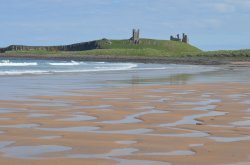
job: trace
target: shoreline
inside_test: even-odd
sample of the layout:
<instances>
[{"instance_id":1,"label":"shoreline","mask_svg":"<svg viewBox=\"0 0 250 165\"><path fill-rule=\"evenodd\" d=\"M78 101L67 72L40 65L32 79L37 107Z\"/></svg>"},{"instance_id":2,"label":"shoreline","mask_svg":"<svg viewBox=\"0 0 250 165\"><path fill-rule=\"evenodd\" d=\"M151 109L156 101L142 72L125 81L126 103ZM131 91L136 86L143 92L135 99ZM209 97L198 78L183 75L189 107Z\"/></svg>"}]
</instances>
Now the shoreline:
<instances>
[{"instance_id":1,"label":"shoreline","mask_svg":"<svg viewBox=\"0 0 250 165\"><path fill-rule=\"evenodd\" d=\"M24 59L45 60L70 60L83 61L81 60L88 61L95 61L116 62L129 62L144 63L148 63L169 64L184 64L205 65L222 65L229 64L237 62L239 63L243 61L246 61L246 59L221 58L211 57L148 57L132 56L128 56L100 55L64 55L60 54L48 55L20 54L21 55L7 54L0 54L0 58L9 58L16 59L14 58Z\"/></svg>"}]
</instances>

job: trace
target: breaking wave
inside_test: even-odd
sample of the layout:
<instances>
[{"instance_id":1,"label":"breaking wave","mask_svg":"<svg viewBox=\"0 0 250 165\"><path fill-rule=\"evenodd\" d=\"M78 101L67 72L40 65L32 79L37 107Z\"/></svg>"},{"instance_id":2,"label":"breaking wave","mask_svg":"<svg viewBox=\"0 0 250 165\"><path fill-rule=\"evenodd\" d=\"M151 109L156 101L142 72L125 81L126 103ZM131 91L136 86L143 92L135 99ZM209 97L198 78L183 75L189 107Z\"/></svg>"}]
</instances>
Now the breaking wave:
<instances>
[{"instance_id":1,"label":"breaking wave","mask_svg":"<svg viewBox=\"0 0 250 165\"><path fill-rule=\"evenodd\" d=\"M29 68L25 67L20 69L15 69L15 67L8 69L3 69L2 71L0 67L0 76L7 75L40 75L44 74L63 73L71 73L92 72L113 71L129 70L138 66L137 64L129 63L113 63L115 64L107 63L88 63L71 61L71 62L56 63L56 62L49 62L38 63L36 67ZM65 68L60 67L65 65ZM28 64L33 64L31 63L25 63ZM25 66L23 65L18 65L21 66ZM18 64L20 63L16 63L14 64Z\"/></svg>"},{"instance_id":2,"label":"breaking wave","mask_svg":"<svg viewBox=\"0 0 250 165\"><path fill-rule=\"evenodd\" d=\"M23 71L0 71L0 76L9 75L28 75L29 74L30 75L35 74L33 75L38 74L48 74L51 72L47 71L38 71L27 70Z\"/></svg>"},{"instance_id":3,"label":"breaking wave","mask_svg":"<svg viewBox=\"0 0 250 165\"><path fill-rule=\"evenodd\" d=\"M72 62L61 62L57 63L59 62L55 63L49 63L49 65L56 66L74 66L82 64L82 62L70 61Z\"/></svg>"},{"instance_id":4,"label":"breaking wave","mask_svg":"<svg viewBox=\"0 0 250 165\"><path fill-rule=\"evenodd\" d=\"M94 72L117 71L124 71L133 70L134 73L139 72L143 72L145 69L145 73L149 73L154 70L163 70L165 74L169 75L172 74L182 74L184 73L189 74L209 71L216 70L216 68L204 66L184 65L169 64L161 65L148 64L130 63L125 63L97 62L67 61L45 60L20 60L16 59L10 60L0 59L0 76L9 75L41 75L45 74L66 73L79 73Z\"/></svg>"},{"instance_id":5,"label":"breaking wave","mask_svg":"<svg viewBox=\"0 0 250 165\"><path fill-rule=\"evenodd\" d=\"M18 66L37 66L38 65L37 62L12 62L8 60L3 60L0 62L0 66L5 67L10 67L13 66L11 67Z\"/></svg>"}]
</instances>

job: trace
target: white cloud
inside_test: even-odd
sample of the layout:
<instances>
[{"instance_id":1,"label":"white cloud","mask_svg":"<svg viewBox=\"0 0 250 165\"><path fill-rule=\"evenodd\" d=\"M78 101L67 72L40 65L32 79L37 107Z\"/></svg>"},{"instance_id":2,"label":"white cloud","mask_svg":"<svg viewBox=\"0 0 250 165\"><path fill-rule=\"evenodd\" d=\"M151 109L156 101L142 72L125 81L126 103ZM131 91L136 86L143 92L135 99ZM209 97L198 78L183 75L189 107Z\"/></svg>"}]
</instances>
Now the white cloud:
<instances>
[{"instance_id":1,"label":"white cloud","mask_svg":"<svg viewBox=\"0 0 250 165\"><path fill-rule=\"evenodd\" d=\"M226 2L239 7L246 7L250 8L250 0L226 0Z\"/></svg>"},{"instance_id":2,"label":"white cloud","mask_svg":"<svg viewBox=\"0 0 250 165\"><path fill-rule=\"evenodd\" d=\"M238 12L243 10L248 11L250 10L250 0L221 0L220 2L214 3L209 3L209 6L213 8L216 11L222 13L227 13Z\"/></svg>"},{"instance_id":3,"label":"white cloud","mask_svg":"<svg viewBox=\"0 0 250 165\"><path fill-rule=\"evenodd\" d=\"M221 20L217 19L197 19L195 20L180 20L168 22L163 22L160 24L169 30L182 29L188 30L186 29L219 29L222 25L222 24Z\"/></svg>"},{"instance_id":4,"label":"white cloud","mask_svg":"<svg viewBox=\"0 0 250 165\"><path fill-rule=\"evenodd\" d=\"M217 28L219 28L222 24L222 22L218 19L206 19L208 20L204 20L203 24L208 27Z\"/></svg>"},{"instance_id":5,"label":"white cloud","mask_svg":"<svg viewBox=\"0 0 250 165\"><path fill-rule=\"evenodd\" d=\"M214 9L219 12L224 13L234 12L235 10L235 6L229 3L217 3L213 5Z\"/></svg>"}]
</instances>

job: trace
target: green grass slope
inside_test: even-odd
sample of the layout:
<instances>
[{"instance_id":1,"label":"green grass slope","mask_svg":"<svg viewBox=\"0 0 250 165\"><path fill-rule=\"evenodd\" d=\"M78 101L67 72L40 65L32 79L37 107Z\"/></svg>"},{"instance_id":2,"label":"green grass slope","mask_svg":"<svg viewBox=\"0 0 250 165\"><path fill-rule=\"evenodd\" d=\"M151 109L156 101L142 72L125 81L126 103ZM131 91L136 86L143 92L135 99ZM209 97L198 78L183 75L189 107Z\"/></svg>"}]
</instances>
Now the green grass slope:
<instances>
[{"instance_id":1,"label":"green grass slope","mask_svg":"<svg viewBox=\"0 0 250 165\"><path fill-rule=\"evenodd\" d=\"M239 50L226 50L210 51L204 52L196 54L198 56L206 56L221 57L250 57L250 49L243 49Z\"/></svg>"},{"instance_id":2,"label":"green grass slope","mask_svg":"<svg viewBox=\"0 0 250 165\"><path fill-rule=\"evenodd\" d=\"M136 55L141 56L145 55L150 56L164 56L179 55L189 53L187 54L194 53L199 53L202 51L201 50L189 44L187 44L180 42L165 40L144 39L140 39L140 44L134 44L132 43L128 40L110 40L110 43L105 44L103 40L101 40L97 41L98 45L98 49L90 50L84 52L85 54L102 55Z\"/></svg>"},{"instance_id":3,"label":"green grass slope","mask_svg":"<svg viewBox=\"0 0 250 165\"><path fill-rule=\"evenodd\" d=\"M85 49L85 46L89 46L90 48L86 47L86 48L87 49L83 51L65 52L36 50L24 51L9 51L6 53L15 54L35 54L39 55L48 54L69 54L74 55L72 54L81 55L115 55L138 56L181 56L187 54L201 53L202 51L199 49L189 44L187 44L180 42L165 40L143 39L140 40L140 44L135 45L128 40L108 40L104 39L102 40L98 40L89 42L81 43L80 42Z\"/></svg>"}]
</instances>

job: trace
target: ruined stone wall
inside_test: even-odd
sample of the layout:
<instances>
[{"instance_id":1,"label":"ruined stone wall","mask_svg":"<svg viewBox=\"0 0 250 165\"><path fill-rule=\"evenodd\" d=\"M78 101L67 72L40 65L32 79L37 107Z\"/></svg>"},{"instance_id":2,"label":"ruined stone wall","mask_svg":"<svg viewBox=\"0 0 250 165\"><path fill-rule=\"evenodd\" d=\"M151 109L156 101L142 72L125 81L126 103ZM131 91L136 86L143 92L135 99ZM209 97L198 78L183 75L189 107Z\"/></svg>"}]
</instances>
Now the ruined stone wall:
<instances>
[{"instance_id":1,"label":"ruined stone wall","mask_svg":"<svg viewBox=\"0 0 250 165\"><path fill-rule=\"evenodd\" d=\"M177 41L185 43L189 43L189 41L188 37L184 32L181 39L179 34L176 35L178 36L175 37L171 35L170 38L171 41Z\"/></svg>"},{"instance_id":2,"label":"ruined stone wall","mask_svg":"<svg viewBox=\"0 0 250 165\"><path fill-rule=\"evenodd\" d=\"M132 34L132 38L131 36L130 41L134 43L135 44L139 44L140 40L140 30L138 29L139 30L133 29Z\"/></svg>"}]
</instances>

